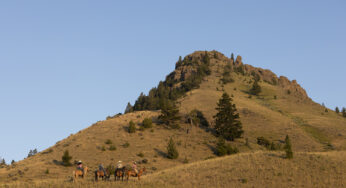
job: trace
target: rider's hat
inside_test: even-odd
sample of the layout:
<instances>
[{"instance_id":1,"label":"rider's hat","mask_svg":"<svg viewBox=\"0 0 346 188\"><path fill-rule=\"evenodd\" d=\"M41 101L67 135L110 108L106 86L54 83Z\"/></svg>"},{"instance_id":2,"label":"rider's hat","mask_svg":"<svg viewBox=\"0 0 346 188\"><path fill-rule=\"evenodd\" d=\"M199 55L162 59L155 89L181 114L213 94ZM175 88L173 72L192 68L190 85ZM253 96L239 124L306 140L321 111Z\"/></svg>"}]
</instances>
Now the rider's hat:
<instances>
[{"instance_id":1,"label":"rider's hat","mask_svg":"<svg viewBox=\"0 0 346 188\"><path fill-rule=\"evenodd\" d=\"M123 161L118 161L118 163L121 163Z\"/></svg>"},{"instance_id":2,"label":"rider's hat","mask_svg":"<svg viewBox=\"0 0 346 188\"><path fill-rule=\"evenodd\" d=\"M81 164L82 164L82 161L80 160L76 163Z\"/></svg>"}]
</instances>

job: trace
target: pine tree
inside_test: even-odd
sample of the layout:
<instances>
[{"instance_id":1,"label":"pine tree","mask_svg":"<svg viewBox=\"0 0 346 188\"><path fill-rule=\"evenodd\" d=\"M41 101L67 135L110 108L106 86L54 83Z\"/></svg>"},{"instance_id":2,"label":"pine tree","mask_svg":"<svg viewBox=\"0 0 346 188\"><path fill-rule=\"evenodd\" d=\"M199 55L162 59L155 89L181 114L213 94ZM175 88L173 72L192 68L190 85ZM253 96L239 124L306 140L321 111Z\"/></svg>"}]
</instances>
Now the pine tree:
<instances>
[{"instance_id":1,"label":"pine tree","mask_svg":"<svg viewBox=\"0 0 346 188\"><path fill-rule=\"evenodd\" d=\"M129 125L128 132L131 133L135 133L136 132L136 128L135 123L131 120L129 123Z\"/></svg>"},{"instance_id":2,"label":"pine tree","mask_svg":"<svg viewBox=\"0 0 346 188\"><path fill-rule=\"evenodd\" d=\"M1 165L6 165L6 162L4 158L1 160L0 166Z\"/></svg>"},{"instance_id":3,"label":"pine tree","mask_svg":"<svg viewBox=\"0 0 346 188\"><path fill-rule=\"evenodd\" d=\"M343 106L342 113L343 117L346 117L346 108L344 107Z\"/></svg>"},{"instance_id":4,"label":"pine tree","mask_svg":"<svg viewBox=\"0 0 346 188\"><path fill-rule=\"evenodd\" d=\"M11 164L12 166L15 162L13 159L11 162Z\"/></svg>"},{"instance_id":5,"label":"pine tree","mask_svg":"<svg viewBox=\"0 0 346 188\"><path fill-rule=\"evenodd\" d=\"M231 53L231 62L234 63L234 55L235 54Z\"/></svg>"},{"instance_id":6,"label":"pine tree","mask_svg":"<svg viewBox=\"0 0 346 188\"><path fill-rule=\"evenodd\" d=\"M66 149L62 157L62 164L65 166L71 166L72 165L70 161L72 158L69 154L69 151L67 150Z\"/></svg>"},{"instance_id":7,"label":"pine tree","mask_svg":"<svg viewBox=\"0 0 346 188\"><path fill-rule=\"evenodd\" d=\"M339 108L337 107L336 106L335 111L338 115L340 112Z\"/></svg>"},{"instance_id":8,"label":"pine tree","mask_svg":"<svg viewBox=\"0 0 346 188\"><path fill-rule=\"evenodd\" d=\"M243 133L241 120L240 122L239 117L239 113L237 113L236 105L232 103L233 100L229 96L227 93L224 93L218 103L216 110L219 112L214 116L215 122L215 129L217 134L228 140L234 141L235 138L240 138Z\"/></svg>"},{"instance_id":9,"label":"pine tree","mask_svg":"<svg viewBox=\"0 0 346 188\"><path fill-rule=\"evenodd\" d=\"M177 149L176 148L174 140L171 138L173 137L171 137L168 143L167 150L167 158L171 159L175 159L178 158L179 154Z\"/></svg>"},{"instance_id":10,"label":"pine tree","mask_svg":"<svg viewBox=\"0 0 346 188\"><path fill-rule=\"evenodd\" d=\"M128 113L133 111L133 107L129 101L124 112L124 114Z\"/></svg>"},{"instance_id":11,"label":"pine tree","mask_svg":"<svg viewBox=\"0 0 346 188\"><path fill-rule=\"evenodd\" d=\"M286 157L287 159L291 159L293 158L293 154L291 146L291 143L288 135L287 134L285 140L285 144L284 148L286 153Z\"/></svg>"},{"instance_id":12,"label":"pine tree","mask_svg":"<svg viewBox=\"0 0 346 188\"><path fill-rule=\"evenodd\" d=\"M254 95L258 95L261 91L261 88L259 84L258 85L258 81L255 80L251 89L250 90L250 94Z\"/></svg>"},{"instance_id":13,"label":"pine tree","mask_svg":"<svg viewBox=\"0 0 346 188\"><path fill-rule=\"evenodd\" d=\"M169 101L163 101L161 106L162 106L161 110L161 114L158 118L165 124L173 128L179 128L179 126L177 123L177 122L180 118L179 114L179 110L175 105L175 104Z\"/></svg>"}]
</instances>

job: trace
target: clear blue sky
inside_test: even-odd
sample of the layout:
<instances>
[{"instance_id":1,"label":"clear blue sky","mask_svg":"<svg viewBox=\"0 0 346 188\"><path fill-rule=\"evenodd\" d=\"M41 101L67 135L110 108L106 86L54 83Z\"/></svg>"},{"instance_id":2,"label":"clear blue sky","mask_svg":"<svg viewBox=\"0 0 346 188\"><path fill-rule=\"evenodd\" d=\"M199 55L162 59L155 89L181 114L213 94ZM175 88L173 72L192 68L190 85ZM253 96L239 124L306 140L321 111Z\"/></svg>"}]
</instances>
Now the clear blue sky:
<instances>
[{"instance_id":1,"label":"clear blue sky","mask_svg":"<svg viewBox=\"0 0 346 188\"><path fill-rule=\"evenodd\" d=\"M123 3L116 1L89 1L83 0L67 1L23 1L0 1L0 155L8 161L24 159L31 148L36 148L40 151L71 134L76 132L107 116L123 111L128 101L133 103L141 91L146 92L172 71L179 56L184 56L197 50L217 50L229 56L231 52L242 55L245 63L270 69L279 75L284 75L291 79L296 79L305 88L312 99L331 108L346 106L346 73L346 2L341 0L321 1L312 0L308 1L202 1L127 1Z\"/></svg>"}]
</instances>

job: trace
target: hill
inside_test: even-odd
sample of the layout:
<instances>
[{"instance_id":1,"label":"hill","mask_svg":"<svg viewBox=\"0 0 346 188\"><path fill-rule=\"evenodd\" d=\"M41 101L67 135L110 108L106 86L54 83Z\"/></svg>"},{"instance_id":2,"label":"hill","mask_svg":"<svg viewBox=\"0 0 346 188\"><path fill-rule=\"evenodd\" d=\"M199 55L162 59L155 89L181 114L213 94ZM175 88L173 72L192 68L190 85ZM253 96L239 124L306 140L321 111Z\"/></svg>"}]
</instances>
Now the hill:
<instances>
[{"instance_id":1,"label":"hill","mask_svg":"<svg viewBox=\"0 0 346 188\"><path fill-rule=\"evenodd\" d=\"M199 184L189 184L189 180L193 182L201 179L206 175L197 176L197 171L209 172L206 167L207 163L215 168L220 165L217 172L220 176L217 186L225 187L230 183L235 183L238 179L245 178L249 185L256 182L260 186L270 181L273 188L281 179L269 174L263 174L264 181L252 176L254 167L245 157L276 169L275 173L285 173L278 164L286 165L288 169L296 170L296 173L290 174L292 181L286 184L299 185L301 175L306 174L321 177L320 181L330 181L324 178L322 168L332 172L336 163L345 166L344 161L338 159L345 155L343 151L346 147L346 119L332 111L312 101L304 90L296 81L292 81L282 76L278 77L270 71L244 64L241 57L229 58L218 52L214 51L209 52L197 51L178 61L175 70L167 76L166 80L161 82L146 95L141 94L130 113L110 117L91 126L58 142L53 146L33 156L18 162L13 165L0 169L0 182L11 183L46 181L55 180L59 182L69 180L74 167L65 167L61 165L61 158L65 150L69 151L74 160L82 160L91 170L95 170L99 163L114 165L118 160L122 160L125 164L129 164L133 161L138 161L148 169L144 182L150 181L148 185L156 185L168 181L161 172L176 174L175 169L194 170L193 176L184 176L182 182L186 187ZM230 143L240 149L240 154L224 158L219 158L205 161L203 160L215 157L215 144L217 139L212 130L214 124L213 117L216 113L215 106L224 91L232 96L239 112L243 124L244 134L242 138ZM264 147L257 145L257 138L263 136L278 146L282 144L286 135L292 138L293 151L298 153L291 164L278 156L280 152L268 153ZM182 118L179 122L180 128L175 129L162 125L158 119L162 106L168 103L175 103L179 109ZM210 127L192 126L187 120L187 115L194 109L201 111L209 123ZM177 160L166 159L166 145L171 136L175 141L180 155ZM153 118L153 128L141 130L141 123L144 118ZM315 159L317 154L323 159L331 157L321 166L309 162L310 155ZM262 91L257 95L251 95L250 90L255 80L259 82ZM220 164L227 163L237 165L237 169L243 172L242 177L233 171ZM130 121L136 122L137 133L128 133L127 129ZM341 185L336 181L339 176L331 174L332 183L327 185ZM302 169L296 169L299 164L303 164ZM271 160L267 165L263 160L265 159ZM221 176L222 171L226 171L226 176ZM92 176L88 176L87 181L92 180ZM174 182L164 185L170 185L174 186ZM172 181L179 181L176 177ZM337 168L336 173L341 172ZM209 180L210 185L214 182Z\"/></svg>"}]
</instances>

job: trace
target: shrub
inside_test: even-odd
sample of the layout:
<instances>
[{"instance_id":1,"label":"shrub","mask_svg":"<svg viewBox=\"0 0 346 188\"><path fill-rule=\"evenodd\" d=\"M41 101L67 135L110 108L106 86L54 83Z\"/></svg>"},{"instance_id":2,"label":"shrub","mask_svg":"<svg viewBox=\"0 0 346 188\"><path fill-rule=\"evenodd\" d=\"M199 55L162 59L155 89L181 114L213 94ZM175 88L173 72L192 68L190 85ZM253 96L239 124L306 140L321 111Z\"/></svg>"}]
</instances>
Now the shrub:
<instances>
[{"instance_id":1,"label":"shrub","mask_svg":"<svg viewBox=\"0 0 346 188\"><path fill-rule=\"evenodd\" d=\"M105 146L102 146L101 149L102 151L106 151L106 150Z\"/></svg>"},{"instance_id":2,"label":"shrub","mask_svg":"<svg viewBox=\"0 0 346 188\"><path fill-rule=\"evenodd\" d=\"M131 120L129 123L129 125L128 132L131 133L135 133L136 132L136 128L135 123Z\"/></svg>"},{"instance_id":3,"label":"shrub","mask_svg":"<svg viewBox=\"0 0 346 188\"><path fill-rule=\"evenodd\" d=\"M148 159L143 159L142 162L143 164L147 164L148 163Z\"/></svg>"},{"instance_id":4,"label":"shrub","mask_svg":"<svg viewBox=\"0 0 346 188\"><path fill-rule=\"evenodd\" d=\"M49 174L49 170L48 167L45 171L45 174Z\"/></svg>"},{"instance_id":5,"label":"shrub","mask_svg":"<svg viewBox=\"0 0 346 188\"><path fill-rule=\"evenodd\" d=\"M105 144L112 144L112 141L109 139L108 138L105 142Z\"/></svg>"},{"instance_id":6,"label":"shrub","mask_svg":"<svg viewBox=\"0 0 346 188\"><path fill-rule=\"evenodd\" d=\"M267 148L270 148L270 144L271 144L269 140L263 137L258 137L257 140L257 144L260 145L261 145Z\"/></svg>"},{"instance_id":7,"label":"shrub","mask_svg":"<svg viewBox=\"0 0 346 188\"><path fill-rule=\"evenodd\" d=\"M142 123L144 128L152 128L152 119L150 118L145 118Z\"/></svg>"},{"instance_id":8,"label":"shrub","mask_svg":"<svg viewBox=\"0 0 346 188\"><path fill-rule=\"evenodd\" d=\"M171 138L173 137L171 137L168 143L167 148L167 158L171 159L175 159L178 158L179 154L177 149L176 148L174 140Z\"/></svg>"},{"instance_id":9,"label":"shrub","mask_svg":"<svg viewBox=\"0 0 346 188\"><path fill-rule=\"evenodd\" d=\"M127 142L122 145L124 148L127 148L131 145Z\"/></svg>"},{"instance_id":10,"label":"shrub","mask_svg":"<svg viewBox=\"0 0 346 188\"><path fill-rule=\"evenodd\" d=\"M286 155L287 160L288 159L292 159L293 158L293 154L291 146L291 143L288 135L286 135L285 141L285 145L284 147Z\"/></svg>"},{"instance_id":11,"label":"shrub","mask_svg":"<svg viewBox=\"0 0 346 188\"><path fill-rule=\"evenodd\" d=\"M220 137L217 143L216 150L216 154L219 156L229 155L234 154L239 152L239 151L236 147L232 148L230 144L226 144L224 139L221 137Z\"/></svg>"},{"instance_id":12,"label":"shrub","mask_svg":"<svg viewBox=\"0 0 346 188\"><path fill-rule=\"evenodd\" d=\"M185 164L189 163L189 159L188 161L187 157L185 157L183 163Z\"/></svg>"},{"instance_id":13,"label":"shrub","mask_svg":"<svg viewBox=\"0 0 346 188\"><path fill-rule=\"evenodd\" d=\"M137 156L142 157L144 157L144 154L141 152L137 154Z\"/></svg>"},{"instance_id":14,"label":"shrub","mask_svg":"<svg viewBox=\"0 0 346 188\"><path fill-rule=\"evenodd\" d=\"M62 164L65 166L71 166L72 165L70 161L72 158L69 154L69 151L67 150L66 149L62 157Z\"/></svg>"},{"instance_id":15,"label":"shrub","mask_svg":"<svg viewBox=\"0 0 346 188\"><path fill-rule=\"evenodd\" d=\"M335 111L338 115L340 112L339 108L337 107L336 106Z\"/></svg>"},{"instance_id":16,"label":"shrub","mask_svg":"<svg viewBox=\"0 0 346 188\"><path fill-rule=\"evenodd\" d=\"M109 150L114 151L117 149L116 146L112 145L110 145Z\"/></svg>"},{"instance_id":17,"label":"shrub","mask_svg":"<svg viewBox=\"0 0 346 188\"><path fill-rule=\"evenodd\" d=\"M251 89L250 90L250 94L254 95L258 95L261 91L261 89L260 85L259 85L257 80L255 80Z\"/></svg>"}]
</instances>

